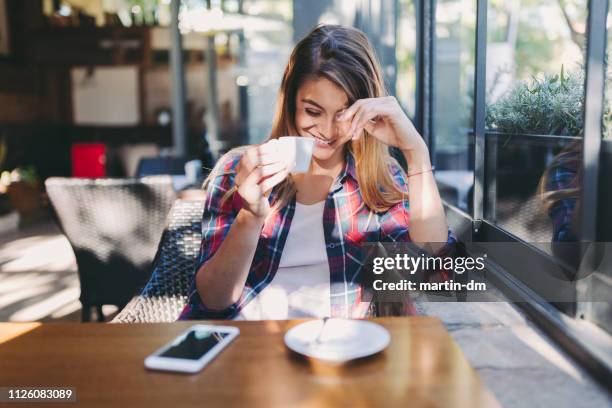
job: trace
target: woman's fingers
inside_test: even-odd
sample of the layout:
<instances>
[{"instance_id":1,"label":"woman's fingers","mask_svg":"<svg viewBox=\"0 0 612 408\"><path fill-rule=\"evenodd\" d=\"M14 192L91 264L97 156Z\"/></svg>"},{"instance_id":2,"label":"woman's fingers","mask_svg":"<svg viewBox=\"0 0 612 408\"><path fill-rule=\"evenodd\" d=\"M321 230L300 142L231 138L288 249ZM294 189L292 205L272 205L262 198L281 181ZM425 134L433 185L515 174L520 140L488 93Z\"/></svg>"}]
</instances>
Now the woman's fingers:
<instances>
[{"instance_id":1,"label":"woman's fingers","mask_svg":"<svg viewBox=\"0 0 612 408\"><path fill-rule=\"evenodd\" d=\"M370 124L375 124L374 119L380 114L377 108L374 104L364 104L356 113L353 118L351 126L349 129L349 133L352 138L356 138L360 136L362 131L368 124L368 122L373 122Z\"/></svg>"},{"instance_id":2,"label":"woman's fingers","mask_svg":"<svg viewBox=\"0 0 612 408\"><path fill-rule=\"evenodd\" d=\"M339 121L350 121L350 126L348 132L353 139L358 134L356 133L366 127L371 120L378 116L377 107L382 103L381 98L368 98L358 100L341 114L337 119ZM375 125L373 121L370 125Z\"/></svg>"},{"instance_id":3,"label":"woman's fingers","mask_svg":"<svg viewBox=\"0 0 612 408\"><path fill-rule=\"evenodd\" d=\"M245 170L249 172L253 170L256 167L270 164L281 160L280 153L275 145L270 145L266 144L258 146L253 146L247 149L241 161Z\"/></svg>"},{"instance_id":4,"label":"woman's fingers","mask_svg":"<svg viewBox=\"0 0 612 408\"><path fill-rule=\"evenodd\" d=\"M278 150L278 139L271 139L258 146L261 153L269 153Z\"/></svg>"},{"instance_id":5,"label":"woman's fingers","mask_svg":"<svg viewBox=\"0 0 612 408\"><path fill-rule=\"evenodd\" d=\"M286 170L286 163L282 162L276 162L271 164L257 167L250 172L247 176L243 177L244 182L240 183L237 180L237 184L239 187L244 185L249 186L253 186L262 183L263 180L276 174L282 171Z\"/></svg>"},{"instance_id":6,"label":"woman's fingers","mask_svg":"<svg viewBox=\"0 0 612 408\"><path fill-rule=\"evenodd\" d=\"M265 179L259 185L263 193L266 194L274 187L285 179L289 173L289 171L285 169L277 173L272 176Z\"/></svg>"},{"instance_id":7,"label":"woman's fingers","mask_svg":"<svg viewBox=\"0 0 612 408\"><path fill-rule=\"evenodd\" d=\"M257 146L250 146L245 152L242 157L239 164L237 169L238 173L243 175L243 178L249 175L255 167L257 167L258 158L259 156L257 150Z\"/></svg>"},{"instance_id":8,"label":"woman's fingers","mask_svg":"<svg viewBox=\"0 0 612 408\"><path fill-rule=\"evenodd\" d=\"M238 188L248 188L259 183L262 177L261 171L259 167L257 168L256 168L244 177L244 181L241 183L237 183Z\"/></svg>"},{"instance_id":9,"label":"woman's fingers","mask_svg":"<svg viewBox=\"0 0 612 408\"><path fill-rule=\"evenodd\" d=\"M245 182L246 178L257 168L277 163L282 163L283 160L277 148L275 139L272 140L261 145L251 146L246 150L241 159L237 169L237 174L235 180L235 184L240 185Z\"/></svg>"},{"instance_id":10,"label":"woman's fingers","mask_svg":"<svg viewBox=\"0 0 612 408\"><path fill-rule=\"evenodd\" d=\"M259 208L263 198L267 195L272 188L286 178L288 173L286 161L282 159L281 155L275 145L276 141L272 143L268 142L262 145L249 147L241 159L235 180L235 184L238 188L238 192L242 198L250 208Z\"/></svg>"},{"instance_id":11,"label":"woman's fingers","mask_svg":"<svg viewBox=\"0 0 612 408\"><path fill-rule=\"evenodd\" d=\"M356 101L351 105L351 106L345 109L343 113L338 116L337 119L339 121L347 121L353 118L353 117L359 109L368 99L360 99Z\"/></svg>"},{"instance_id":12,"label":"woman's fingers","mask_svg":"<svg viewBox=\"0 0 612 408\"><path fill-rule=\"evenodd\" d=\"M244 183L240 186L239 191L244 198L250 197L252 199L256 200L270 191L275 186L286 178L289 172L285 167L284 164L280 167L276 164L257 168L247 177Z\"/></svg>"},{"instance_id":13,"label":"woman's fingers","mask_svg":"<svg viewBox=\"0 0 612 408\"><path fill-rule=\"evenodd\" d=\"M393 104L397 102L394 97L381 97L379 98L372 98L359 100L349 108L352 113L351 125L349 129L349 133L354 140L360 137L364 129L370 132L374 131L377 125L377 121L382 117L388 117L394 115Z\"/></svg>"},{"instance_id":14,"label":"woman's fingers","mask_svg":"<svg viewBox=\"0 0 612 408\"><path fill-rule=\"evenodd\" d=\"M271 176L281 171L286 169L286 163L284 162L275 162L270 164L259 167L258 168L260 176L260 180L262 178Z\"/></svg>"},{"instance_id":15,"label":"woman's fingers","mask_svg":"<svg viewBox=\"0 0 612 408\"><path fill-rule=\"evenodd\" d=\"M273 153L269 153L263 154L257 157L254 163L256 167L260 166L259 167L272 164L274 163L283 162L282 158L279 153L275 152Z\"/></svg>"},{"instance_id":16,"label":"woman's fingers","mask_svg":"<svg viewBox=\"0 0 612 408\"><path fill-rule=\"evenodd\" d=\"M354 133L351 138L353 140L359 140L360 138L363 134L363 130L367 130L366 131L371 134L375 134L374 133L376 129L377 123L375 120L368 120L363 127L357 129Z\"/></svg>"}]
</instances>

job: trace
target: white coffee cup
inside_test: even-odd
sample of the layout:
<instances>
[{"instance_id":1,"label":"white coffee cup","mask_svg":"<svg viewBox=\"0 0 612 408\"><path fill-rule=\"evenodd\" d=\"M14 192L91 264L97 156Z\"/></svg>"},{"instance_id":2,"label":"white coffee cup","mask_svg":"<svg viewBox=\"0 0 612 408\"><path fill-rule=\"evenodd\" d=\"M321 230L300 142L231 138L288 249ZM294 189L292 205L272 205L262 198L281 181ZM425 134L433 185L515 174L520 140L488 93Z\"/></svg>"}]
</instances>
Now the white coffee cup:
<instances>
[{"instance_id":1,"label":"white coffee cup","mask_svg":"<svg viewBox=\"0 0 612 408\"><path fill-rule=\"evenodd\" d=\"M295 136L283 136L278 139L278 144L279 150L283 158L287 160L287 165L291 173L303 173L308 171L310 166L314 145L314 139Z\"/></svg>"}]
</instances>

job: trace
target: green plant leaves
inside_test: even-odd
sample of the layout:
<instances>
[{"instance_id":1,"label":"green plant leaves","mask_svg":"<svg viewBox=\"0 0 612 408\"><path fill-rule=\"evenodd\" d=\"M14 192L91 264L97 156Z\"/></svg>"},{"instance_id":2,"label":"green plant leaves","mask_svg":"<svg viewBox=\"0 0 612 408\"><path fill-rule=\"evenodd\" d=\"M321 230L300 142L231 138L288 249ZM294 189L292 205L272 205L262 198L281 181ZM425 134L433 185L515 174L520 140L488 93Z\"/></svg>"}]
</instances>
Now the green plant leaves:
<instances>
[{"instance_id":1,"label":"green plant leaves","mask_svg":"<svg viewBox=\"0 0 612 408\"><path fill-rule=\"evenodd\" d=\"M518 81L506 95L487 107L486 119L487 127L494 130L505 133L571 135L575 136L583 133L583 104L584 92L583 88L584 78L582 71L566 73L563 65L559 74L551 75L545 75L540 78L532 76L530 81Z\"/></svg>"}]
</instances>

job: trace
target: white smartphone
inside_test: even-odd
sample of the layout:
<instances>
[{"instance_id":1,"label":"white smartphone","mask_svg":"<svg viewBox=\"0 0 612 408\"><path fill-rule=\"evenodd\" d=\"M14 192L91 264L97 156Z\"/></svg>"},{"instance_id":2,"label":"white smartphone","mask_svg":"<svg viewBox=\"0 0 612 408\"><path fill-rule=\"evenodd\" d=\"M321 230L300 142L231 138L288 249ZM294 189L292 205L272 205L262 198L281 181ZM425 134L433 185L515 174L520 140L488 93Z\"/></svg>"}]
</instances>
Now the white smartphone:
<instances>
[{"instance_id":1,"label":"white smartphone","mask_svg":"<svg viewBox=\"0 0 612 408\"><path fill-rule=\"evenodd\" d=\"M202 325L194 325L176 338L146 358L144 364L148 369L193 373L199 371L235 339L239 333L239 328L228 326Z\"/></svg>"}]
</instances>

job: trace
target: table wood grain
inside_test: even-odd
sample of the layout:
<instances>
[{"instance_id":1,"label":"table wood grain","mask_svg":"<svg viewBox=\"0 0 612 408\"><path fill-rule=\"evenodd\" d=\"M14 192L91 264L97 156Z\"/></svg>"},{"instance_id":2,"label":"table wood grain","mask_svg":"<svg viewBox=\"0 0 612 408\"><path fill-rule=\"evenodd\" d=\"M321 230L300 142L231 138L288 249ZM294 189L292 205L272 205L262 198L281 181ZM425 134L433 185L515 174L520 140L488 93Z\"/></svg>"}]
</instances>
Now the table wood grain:
<instances>
[{"instance_id":1,"label":"table wood grain","mask_svg":"<svg viewBox=\"0 0 612 408\"><path fill-rule=\"evenodd\" d=\"M439 320L431 317L373 318L391 332L390 346L380 354L340 366L332 366L303 358L289 351L283 343L284 332L301 321L217 322L240 327L241 335L208 366L196 374L178 374L148 371L143 364L144 358L196 322L181 322L162 324L55 324L29 325L0 323L0 386L56 386L76 387L77 403L65 406L110 407L294 407L378 407L498 407L498 402L487 389ZM11 405L22 408L27 404Z\"/></svg>"}]
</instances>

